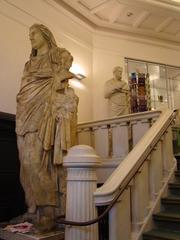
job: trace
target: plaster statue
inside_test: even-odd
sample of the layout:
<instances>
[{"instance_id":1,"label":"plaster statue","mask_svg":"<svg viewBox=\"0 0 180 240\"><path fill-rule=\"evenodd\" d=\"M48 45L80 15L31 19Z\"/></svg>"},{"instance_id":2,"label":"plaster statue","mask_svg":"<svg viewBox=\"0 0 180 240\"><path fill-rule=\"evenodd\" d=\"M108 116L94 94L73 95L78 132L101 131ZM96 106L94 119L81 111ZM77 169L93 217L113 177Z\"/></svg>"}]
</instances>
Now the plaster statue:
<instances>
[{"instance_id":1,"label":"plaster statue","mask_svg":"<svg viewBox=\"0 0 180 240\"><path fill-rule=\"evenodd\" d=\"M17 96L16 130L19 154L20 162L20 178L25 194L25 198L28 209L28 215L34 215L39 217L35 218L40 229L47 230L54 226L55 210L59 205L59 199L58 195L59 189L59 185L63 180L58 181L59 175L63 174L62 162L63 156L69 147L75 144L75 138L77 119L77 112L78 98L75 94L73 89L69 87L68 82L74 75L69 71L72 64L73 59L71 55L66 49L57 47L54 37L48 28L41 24L35 24L30 27L29 33L32 49L29 61L25 65L20 90Z\"/></svg>"},{"instance_id":2,"label":"plaster statue","mask_svg":"<svg viewBox=\"0 0 180 240\"><path fill-rule=\"evenodd\" d=\"M113 73L114 77L106 82L105 85L104 97L108 99L109 101L109 108L110 116L115 116L127 114L129 113L128 94L129 93L128 88L128 84L124 81L122 81L122 67L118 66L116 66L115 68L114 66Z\"/></svg>"}]
</instances>

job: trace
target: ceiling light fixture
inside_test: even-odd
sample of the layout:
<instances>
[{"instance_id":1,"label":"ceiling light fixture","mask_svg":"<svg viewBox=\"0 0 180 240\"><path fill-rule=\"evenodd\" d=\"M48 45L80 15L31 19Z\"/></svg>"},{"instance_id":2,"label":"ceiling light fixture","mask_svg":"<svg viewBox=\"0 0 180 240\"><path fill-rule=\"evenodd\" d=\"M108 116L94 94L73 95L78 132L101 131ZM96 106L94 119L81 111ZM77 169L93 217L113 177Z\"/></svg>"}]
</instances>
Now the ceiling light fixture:
<instances>
[{"instance_id":1,"label":"ceiling light fixture","mask_svg":"<svg viewBox=\"0 0 180 240\"><path fill-rule=\"evenodd\" d=\"M131 12L127 12L127 16L130 17L134 14Z\"/></svg>"}]
</instances>

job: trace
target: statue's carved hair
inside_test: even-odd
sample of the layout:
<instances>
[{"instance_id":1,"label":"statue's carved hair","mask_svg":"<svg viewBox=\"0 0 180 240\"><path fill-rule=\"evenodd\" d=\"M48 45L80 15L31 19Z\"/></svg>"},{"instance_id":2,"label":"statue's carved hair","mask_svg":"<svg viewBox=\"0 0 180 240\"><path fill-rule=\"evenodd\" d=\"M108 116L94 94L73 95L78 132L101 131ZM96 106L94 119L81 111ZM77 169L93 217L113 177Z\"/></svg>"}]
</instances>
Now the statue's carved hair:
<instances>
[{"instance_id":1,"label":"statue's carved hair","mask_svg":"<svg viewBox=\"0 0 180 240\"><path fill-rule=\"evenodd\" d=\"M48 44L49 49L56 47L57 47L57 45L54 37L52 33L47 27L42 24L36 24L38 23L34 24L30 27L30 29L35 28L39 30L42 34L42 35L47 42ZM37 51L36 49L32 49L32 53L31 54L32 56L36 56L37 55Z\"/></svg>"},{"instance_id":2,"label":"statue's carved hair","mask_svg":"<svg viewBox=\"0 0 180 240\"><path fill-rule=\"evenodd\" d=\"M123 68L121 66L117 66L113 68L113 73L117 71L117 70L121 70L121 72L123 72Z\"/></svg>"}]
</instances>

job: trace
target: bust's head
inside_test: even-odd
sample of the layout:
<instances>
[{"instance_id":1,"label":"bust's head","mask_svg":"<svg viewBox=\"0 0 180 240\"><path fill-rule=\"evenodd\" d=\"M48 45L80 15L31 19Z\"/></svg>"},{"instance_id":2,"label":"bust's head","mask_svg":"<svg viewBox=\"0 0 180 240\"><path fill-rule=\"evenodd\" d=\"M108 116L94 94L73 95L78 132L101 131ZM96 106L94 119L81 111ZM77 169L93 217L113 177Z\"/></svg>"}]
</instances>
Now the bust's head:
<instances>
[{"instance_id":1,"label":"bust's head","mask_svg":"<svg viewBox=\"0 0 180 240\"><path fill-rule=\"evenodd\" d=\"M113 72L114 78L118 80L121 80L122 76L123 68L119 66L115 66L117 67L114 67Z\"/></svg>"},{"instance_id":2,"label":"bust's head","mask_svg":"<svg viewBox=\"0 0 180 240\"><path fill-rule=\"evenodd\" d=\"M29 31L29 35L32 47L32 55L35 56L37 55L37 51L41 48L46 45L49 50L54 47L57 47L54 37L50 30L45 26L42 24L34 24L30 27Z\"/></svg>"}]
</instances>

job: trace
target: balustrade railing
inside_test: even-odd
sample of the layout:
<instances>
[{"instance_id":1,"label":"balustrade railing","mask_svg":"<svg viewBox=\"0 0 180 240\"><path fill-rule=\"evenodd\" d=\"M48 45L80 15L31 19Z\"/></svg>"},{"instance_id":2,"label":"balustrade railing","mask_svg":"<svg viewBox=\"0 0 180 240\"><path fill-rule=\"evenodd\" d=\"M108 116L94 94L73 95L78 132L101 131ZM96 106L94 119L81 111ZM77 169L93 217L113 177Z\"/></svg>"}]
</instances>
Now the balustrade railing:
<instances>
[{"instance_id":1,"label":"balustrade railing","mask_svg":"<svg viewBox=\"0 0 180 240\"><path fill-rule=\"evenodd\" d=\"M131 151L114 171L104 184L95 191L96 179L95 174L96 168L99 162L95 153L86 146L74 147L77 151L75 157L71 156L71 150L65 159L65 165L68 169L67 204L67 217L65 223L73 226L66 228L66 236L72 236L65 239L67 240L80 239L89 239L87 240L97 239L97 223L102 217L96 218L97 214L95 210L95 206L107 206L109 213L109 240L138 240L145 228L151 227L151 217L153 212L158 210L161 195L164 193L168 182L173 175L176 164L173 156L172 141L172 136L171 125L176 115L175 111L168 110L160 114L159 119L155 120L161 112L147 113L146 117L142 121L142 116L137 114L135 117L140 117L141 120L134 120L123 117L127 121L128 119L132 126L132 132L139 132L138 129L141 130L143 135L147 130L147 132L139 141L141 134L133 138L133 144L137 143ZM97 136L94 134L93 138L100 139L101 133L104 138L107 138L107 132L103 129L110 129L103 126L111 126L113 131L114 124L120 125L123 121L122 119L112 119L108 121L90 123L89 128L87 124L79 125L79 129L86 129L88 135L85 134L87 140L91 139L90 143L92 143L92 133L99 129ZM152 121L156 121L148 131L149 125ZM85 227L90 224L95 224L93 228ZM106 155L107 149L99 153ZM97 143L93 146L100 147ZM143 130L141 124L145 124ZM92 197L94 191L94 201ZM116 136L117 131L112 138ZM102 144L106 143L107 139ZM78 175L76 178L76 171ZM84 133L84 130L80 133Z\"/></svg>"},{"instance_id":2,"label":"balustrade railing","mask_svg":"<svg viewBox=\"0 0 180 240\"><path fill-rule=\"evenodd\" d=\"M93 147L98 155L104 160L111 159L115 159L122 160L128 153L132 148L146 132L156 120L159 116L161 112L159 111L148 111L150 112L138 113L132 114L119 117L116 117L102 120L83 123L78 123L78 144L83 144L88 145Z\"/></svg>"},{"instance_id":3,"label":"balustrade railing","mask_svg":"<svg viewBox=\"0 0 180 240\"><path fill-rule=\"evenodd\" d=\"M121 195L116 203L109 213L109 240L122 240L139 239L140 236L145 227L150 226L150 217L155 208L160 200L160 196L164 191L168 182L172 175L176 166L176 162L174 161L172 143L172 133L171 124L176 114L172 111L168 110L166 112L162 113L160 117L151 128L141 139L103 185L102 187L98 188L94 194L96 205L109 205L109 204L120 190L121 191Z\"/></svg>"}]
</instances>

